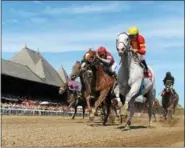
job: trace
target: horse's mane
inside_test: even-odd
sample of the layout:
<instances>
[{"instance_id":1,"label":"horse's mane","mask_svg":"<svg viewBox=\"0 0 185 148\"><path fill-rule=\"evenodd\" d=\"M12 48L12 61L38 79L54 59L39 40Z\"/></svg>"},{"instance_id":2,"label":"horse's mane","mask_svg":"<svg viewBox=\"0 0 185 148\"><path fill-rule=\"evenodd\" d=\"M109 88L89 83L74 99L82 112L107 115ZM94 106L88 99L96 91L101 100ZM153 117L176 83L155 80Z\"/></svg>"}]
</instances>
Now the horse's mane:
<instances>
[{"instance_id":1,"label":"horse's mane","mask_svg":"<svg viewBox=\"0 0 185 148\"><path fill-rule=\"evenodd\" d=\"M83 58L86 59L85 55L86 57L86 53L87 54L93 55L97 52L91 48L84 54Z\"/></svg>"},{"instance_id":2,"label":"horse's mane","mask_svg":"<svg viewBox=\"0 0 185 148\"><path fill-rule=\"evenodd\" d=\"M91 92L92 91L92 82L89 83L89 79L85 76L86 71L82 71L79 76L80 77L80 81L82 86L81 91L83 92L83 91L90 91ZM76 61L76 64L75 65L77 64L80 64L80 65L83 64L81 63L82 62ZM88 88L86 88L86 84ZM87 89L90 89L90 90ZM85 76L85 77L84 76ZM90 87L90 88L89 88Z\"/></svg>"}]
</instances>

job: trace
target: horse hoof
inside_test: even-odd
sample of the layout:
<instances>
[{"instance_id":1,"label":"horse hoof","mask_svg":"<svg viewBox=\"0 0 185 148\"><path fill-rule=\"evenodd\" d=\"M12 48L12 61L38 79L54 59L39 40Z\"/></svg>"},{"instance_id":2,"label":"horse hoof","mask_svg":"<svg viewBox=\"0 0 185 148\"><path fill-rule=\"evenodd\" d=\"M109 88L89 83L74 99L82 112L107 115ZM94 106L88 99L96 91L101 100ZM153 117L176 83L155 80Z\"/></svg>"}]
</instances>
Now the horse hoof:
<instances>
[{"instance_id":1,"label":"horse hoof","mask_svg":"<svg viewBox=\"0 0 185 148\"><path fill-rule=\"evenodd\" d=\"M131 121L129 120L125 123L129 126L131 125Z\"/></svg>"},{"instance_id":2,"label":"horse hoof","mask_svg":"<svg viewBox=\"0 0 185 148\"><path fill-rule=\"evenodd\" d=\"M124 129L122 130L125 131L131 130L130 126L127 124L126 124Z\"/></svg>"},{"instance_id":3,"label":"horse hoof","mask_svg":"<svg viewBox=\"0 0 185 148\"><path fill-rule=\"evenodd\" d=\"M105 123L101 124L104 126L107 126L107 124Z\"/></svg>"}]
</instances>

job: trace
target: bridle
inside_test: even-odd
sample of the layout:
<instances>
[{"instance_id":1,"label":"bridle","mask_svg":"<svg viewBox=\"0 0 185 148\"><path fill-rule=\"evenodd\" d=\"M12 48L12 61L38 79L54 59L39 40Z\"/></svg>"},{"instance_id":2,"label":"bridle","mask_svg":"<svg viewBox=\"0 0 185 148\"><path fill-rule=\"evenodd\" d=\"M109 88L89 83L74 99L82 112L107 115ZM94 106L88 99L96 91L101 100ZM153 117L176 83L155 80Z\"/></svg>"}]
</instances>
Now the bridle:
<instances>
[{"instance_id":1,"label":"bridle","mask_svg":"<svg viewBox=\"0 0 185 148\"><path fill-rule=\"evenodd\" d=\"M126 46L124 42L120 41L119 43L122 43L124 47L123 47L125 50L124 49L123 54L127 51L128 53L130 46L130 44L127 45ZM117 49L118 45L117 47L118 43L118 39L116 41L116 48L119 53L118 47ZM124 34L128 36L129 35L125 32L123 32L118 35L118 36L122 34Z\"/></svg>"}]
</instances>

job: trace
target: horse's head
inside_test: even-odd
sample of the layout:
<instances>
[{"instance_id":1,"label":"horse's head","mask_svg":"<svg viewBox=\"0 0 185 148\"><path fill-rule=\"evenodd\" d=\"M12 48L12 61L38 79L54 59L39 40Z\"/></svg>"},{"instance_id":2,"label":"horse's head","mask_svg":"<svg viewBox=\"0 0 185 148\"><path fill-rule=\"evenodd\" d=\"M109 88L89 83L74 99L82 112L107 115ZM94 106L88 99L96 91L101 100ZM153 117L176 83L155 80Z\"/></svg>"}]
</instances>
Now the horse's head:
<instances>
[{"instance_id":1,"label":"horse's head","mask_svg":"<svg viewBox=\"0 0 185 148\"><path fill-rule=\"evenodd\" d=\"M59 89L59 94L63 94L67 89L68 85L67 83L62 83L61 87Z\"/></svg>"},{"instance_id":2,"label":"horse's head","mask_svg":"<svg viewBox=\"0 0 185 148\"><path fill-rule=\"evenodd\" d=\"M84 58L87 62L87 65L92 68L92 66L94 70L94 68L98 69L101 63L99 59L97 57L98 52L97 54L97 52L91 49L90 48L88 52L86 52L85 56L84 54Z\"/></svg>"},{"instance_id":3,"label":"horse's head","mask_svg":"<svg viewBox=\"0 0 185 148\"><path fill-rule=\"evenodd\" d=\"M90 48L86 53L84 56L84 59L88 61L90 64L94 63L94 62L96 58L96 51L94 51L94 50Z\"/></svg>"},{"instance_id":4,"label":"horse's head","mask_svg":"<svg viewBox=\"0 0 185 148\"><path fill-rule=\"evenodd\" d=\"M79 75L81 71L81 63L78 61L76 61L76 62L72 69L72 74L71 72L70 78L71 80L75 80Z\"/></svg>"},{"instance_id":5,"label":"horse's head","mask_svg":"<svg viewBox=\"0 0 185 148\"><path fill-rule=\"evenodd\" d=\"M159 100L156 98L154 98L154 105L156 106L160 106Z\"/></svg>"},{"instance_id":6,"label":"horse's head","mask_svg":"<svg viewBox=\"0 0 185 148\"><path fill-rule=\"evenodd\" d=\"M171 90L172 85L172 81L171 80L167 80L166 83L165 87L167 87L165 89L167 90L165 91L169 93Z\"/></svg>"},{"instance_id":7,"label":"horse's head","mask_svg":"<svg viewBox=\"0 0 185 148\"><path fill-rule=\"evenodd\" d=\"M123 32L121 33L117 36L116 42L116 46L119 56L121 56L127 51L129 51L130 45L129 37L127 33Z\"/></svg>"}]
</instances>

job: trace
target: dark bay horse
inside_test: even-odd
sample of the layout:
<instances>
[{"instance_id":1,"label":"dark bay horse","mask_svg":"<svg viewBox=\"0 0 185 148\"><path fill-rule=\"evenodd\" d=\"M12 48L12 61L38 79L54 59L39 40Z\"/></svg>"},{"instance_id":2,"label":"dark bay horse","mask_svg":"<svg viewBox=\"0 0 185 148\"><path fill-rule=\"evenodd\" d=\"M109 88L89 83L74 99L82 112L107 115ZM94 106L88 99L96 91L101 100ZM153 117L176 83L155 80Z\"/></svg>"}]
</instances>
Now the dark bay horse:
<instances>
[{"instance_id":1,"label":"dark bay horse","mask_svg":"<svg viewBox=\"0 0 185 148\"><path fill-rule=\"evenodd\" d=\"M74 107L75 111L72 117L72 119L74 119L76 115L77 111L77 107L80 106L82 106L83 114L83 120L85 116L85 112L86 102L84 98L84 95L82 94L83 90L82 91L80 95L78 94L81 92L77 92L77 90L76 90L69 85L68 86L69 82L69 80L67 83L63 84L62 85L59 89L59 94L63 94L65 91L67 94L67 100L68 106L66 111L69 111L71 107ZM73 69L77 68L76 67L77 64L77 66L81 63L77 61Z\"/></svg>"},{"instance_id":2,"label":"dark bay horse","mask_svg":"<svg viewBox=\"0 0 185 148\"><path fill-rule=\"evenodd\" d=\"M161 107L158 99L156 98L154 98L154 100L152 108L152 114L154 118L154 122L158 121L156 119L156 113L162 114L161 113ZM146 97L143 102L143 105L140 116L142 116L145 110L149 107L148 104Z\"/></svg>"},{"instance_id":3,"label":"dark bay horse","mask_svg":"<svg viewBox=\"0 0 185 148\"><path fill-rule=\"evenodd\" d=\"M87 70L85 71L81 70L81 62L77 61L76 62L73 67L72 70L71 75L70 73L70 78L71 80L75 80L78 77L80 77L80 81L82 86L81 91L81 102L83 102L83 105L84 103L86 108L86 100L90 100L92 93L91 84L92 86L92 74L91 70L87 68Z\"/></svg>"},{"instance_id":4,"label":"dark bay horse","mask_svg":"<svg viewBox=\"0 0 185 148\"><path fill-rule=\"evenodd\" d=\"M175 95L171 90L171 89L170 85L166 85L165 92L163 96L162 94L162 106L164 110L164 114L163 115L166 121L168 118L170 122L171 118L172 120L172 116L175 112L175 110L179 100L179 96L176 92Z\"/></svg>"},{"instance_id":5,"label":"dark bay horse","mask_svg":"<svg viewBox=\"0 0 185 148\"><path fill-rule=\"evenodd\" d=\"M79 95L80 92L76 92L78 91L74 89L69 86L67 90L68 96L68 100L67 100L69 104L67 108L68 111L71 107L74 107L75 110L73 115L72 118L73 120L75 117L77 112L77 108L78 106L82 106L83 116L83 120L85 116L85 112L86 102L85 102L83 97L80 93Z\"/></svg>"}]
</instances>

